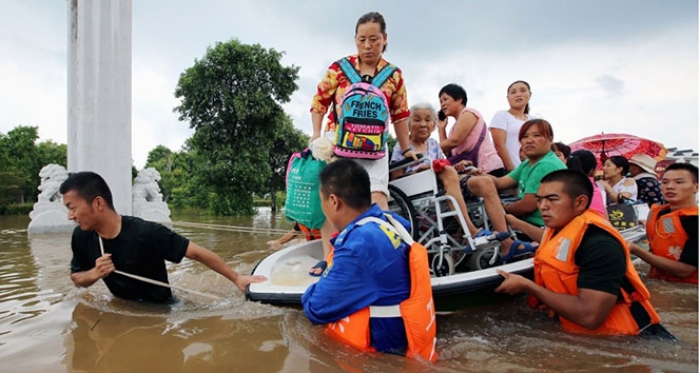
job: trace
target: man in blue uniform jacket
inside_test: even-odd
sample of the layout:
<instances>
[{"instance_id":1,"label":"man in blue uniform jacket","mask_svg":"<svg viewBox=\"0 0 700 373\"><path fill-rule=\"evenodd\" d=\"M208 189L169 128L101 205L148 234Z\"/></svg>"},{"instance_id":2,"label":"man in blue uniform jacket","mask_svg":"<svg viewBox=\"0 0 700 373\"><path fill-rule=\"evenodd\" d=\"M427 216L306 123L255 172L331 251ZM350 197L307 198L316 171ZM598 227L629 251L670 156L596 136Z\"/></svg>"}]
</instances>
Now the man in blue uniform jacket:
<instances>
[{"instance_id":1,"label":"man in blue uniform jacket","mask_svg":"<svg viewBox=\"0 0 700 373\"><path fill-rule=\"evenodd\" d=\"M410 274L408 262L408 246L394 233L375 222L363 223L363 218L372 217L387 221L385 214L376 204L371 204L371 197L369 176L362 166L349 159L340 159L327 165L320 174L322 207L325 215L335 230L341 231L331 242L334 248L333 257L319 281L308 288L302 298L305 313L313 324L333 323L349 316L369 306L385 306L396 305L409 298L410 286ZM405 355L408 344L403 319L399 317L370 318L370 344L376 351ZM396 219L410 231L410 225L405 219L393 214Z\"/></svg>"}]
</instances>

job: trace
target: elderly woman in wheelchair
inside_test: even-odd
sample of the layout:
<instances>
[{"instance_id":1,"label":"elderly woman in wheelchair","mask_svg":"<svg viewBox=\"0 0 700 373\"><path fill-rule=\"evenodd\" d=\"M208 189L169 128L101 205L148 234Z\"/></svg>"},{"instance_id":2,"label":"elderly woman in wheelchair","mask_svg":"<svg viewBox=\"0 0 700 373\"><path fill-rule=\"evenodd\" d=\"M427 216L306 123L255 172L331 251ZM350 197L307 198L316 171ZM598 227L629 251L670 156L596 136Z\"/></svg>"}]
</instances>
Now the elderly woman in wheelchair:
<instances>
[{"instance_id":1,"label":"elderly woman in wheelchair","mask_svg":"<svg viewBox=\"0 0 700 373\"><path fill-rule=\"evenodd\" d=\"M498 252L491 249L498 246L498 241L510 236L510 232L495 235L488 231L488 224L482 202L466 204L459 181L468 173L481 174L480 170L473 167L469 161L464 160L452 165L446 160L438 142L430 136L436 125L435 111L430 104L417 104L412 107L409 119L410 141L411 148L420 158L416 161L402 158L399 149L395 149L391 159L390 174L390 209L404 215L413 225L412 233L415 239L425 245L431 257L431 267L433 274L440 276L453 274L464 258L469 258L468 268L473 270L494 264ZM449 209L441 207L445 202ZM456 221L449 221L452 216ZM476 226L484 226L481 230Z\"/></svg>"},{"instance_id":2,"label":"elderly woman in wheelchair","mask_svg":"<svg viewBox=\"0 0 700 373\"><path fill-rule=\"evenodd\" d=\"M437 140L430 137L436 126L436 112L432 105L425 103L412 105L410 110L411 114L409 118L410 147L415 154L423 154L422 162L392 171L389 179L396 179L406 175L431 169L431 164L444 189L445 194L451 196L456 202L458 206L450 206L452 210L458 208L465 220L470 235L474 237L491 234L490 232L478 229L469 218L467 206L463 197L460 185L460 177L458 170L462 172L473 171L469 168L471 162L464 160L453 166L447 161ZM390 162L398 162L404 159L399 148L395 146Z\"/></svg>"}]
</instances>

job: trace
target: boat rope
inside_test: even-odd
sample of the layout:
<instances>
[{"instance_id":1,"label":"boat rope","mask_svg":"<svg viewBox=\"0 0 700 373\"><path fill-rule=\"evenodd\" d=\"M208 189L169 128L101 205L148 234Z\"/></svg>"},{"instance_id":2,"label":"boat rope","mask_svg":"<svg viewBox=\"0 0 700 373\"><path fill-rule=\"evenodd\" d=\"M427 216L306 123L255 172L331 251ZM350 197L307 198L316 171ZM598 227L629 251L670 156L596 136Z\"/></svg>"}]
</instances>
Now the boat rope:
<instances>
[{"instance_id":1,"label":"boat rope","mask_svg":"<svg viewBox=\"0 0 700 373\"><path fill-rule=\"evenodd\" d=\"M208 298L215 300L224 300L224 298L217 296L209 294L202 293L197 291L184 288L173 285L155 280L121 271L115 269L115 273L131 278L144 282L155 285L187 292ZM99 244L101 253L103 256L105 255L102 238L98 235Z\"/></svg>"}]
</instances>

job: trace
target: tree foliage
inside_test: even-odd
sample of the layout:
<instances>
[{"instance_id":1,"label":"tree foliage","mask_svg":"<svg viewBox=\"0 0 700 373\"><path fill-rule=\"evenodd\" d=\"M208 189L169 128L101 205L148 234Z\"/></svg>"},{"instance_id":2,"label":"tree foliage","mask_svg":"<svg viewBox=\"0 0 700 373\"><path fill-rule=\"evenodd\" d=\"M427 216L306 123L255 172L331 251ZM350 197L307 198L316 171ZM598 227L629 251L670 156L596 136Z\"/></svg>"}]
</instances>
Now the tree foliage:
<instances>
[{"instance_id":1,"label":"tree foliage","mask_svg":"<svg viewBox=\"0 0 700 373\"><path fill-rule=\"evenodd\" d=\"M194 65L181 74L174 95L182 101L174 110L182 121L187 121L196 131L188 143L195 155L190 161L198 165L193 171L196 176L210 187L210 207L215 213L224 215L249 214L253 212L253 193L257 186L265 185L272 171L269 164L269 153L274 141L272 134L276 133L285 117L280 103L288 103L292 94L297 88L298 67L284 67L280 62L283 54L272 49L266 49L257 44L248 46L235 39L225 43L218 43L208 49L201 60L195 60Z\"/></svg>"},{"instance_id":2,"label":"tree foliage","mask_svg":"<svg viewBox=\"0 0 700 373\"><path fill-rule=\"evenodd\" d=\"M398 142L396 138L392 135L390 133L387 139L387 148L390 153L389 152L389 157L391 157L391 153Z\"/></svg>"},{"instance_id":3,"label":"tree foliage","mask_svg":"<svg viewBox=\"0 0 700 373\"><path fill-rule=\"evenodd\" d=\"M159 145L149 152L145 167L152 167L159 171L161 178L159 185L165 201L177 208L189 207L204 208L208 208L209 200L209 196L211 188L200 180L195 172L200 162L196 158L196 153L186 145L179 152L174 152L163 145Z\"/></svg>"},{"instance_id":4,"label":"tree foliage","mask_svg":"<svg viewBox=\"0 0 700 373\"><path fill-rule=\"evenodd\" d=\"M0 209L9 204L34 201L38 193L38 187L40 183L39 172L42 167L50 163L60 164L65 167L67 162L67 150L66 145L48 141L37 143L38 137L38 127L32 126L17 126L5 135L0 132Z\"/></svg>"}]
</instances>

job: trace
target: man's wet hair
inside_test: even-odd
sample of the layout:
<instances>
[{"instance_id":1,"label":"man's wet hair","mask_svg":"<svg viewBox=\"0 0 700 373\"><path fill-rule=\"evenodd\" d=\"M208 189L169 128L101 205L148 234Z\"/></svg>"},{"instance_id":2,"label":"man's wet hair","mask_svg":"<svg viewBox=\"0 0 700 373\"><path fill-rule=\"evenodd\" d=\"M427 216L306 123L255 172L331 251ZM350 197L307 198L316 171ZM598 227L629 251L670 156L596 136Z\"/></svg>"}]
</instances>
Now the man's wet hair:
<instances>
[{"instance_id":1,"label":"man's wet hair","mask_svg":"<svg viewBox=\"0 0 700 373\"><path fill-rule=\"evenodd\" d=\"M666 172L673 170L684 170L688 172L692 175L694 183L698 183L698 167L692 164L688 163L674 163L670 165L664 170L664 176Z\"/></svg>"},{"instance_id":2,"label":"man's wet hair","mask_svg":"<svg viewBox=\"0 0 700 373\"><path fill-rule=\"evenodd\" d=\"M369 175L363 167L353 160L342 158L328 164L321 172L319 177L321 182L321 192L326 199L333 193L340 198L350 207L357 210L365 209L371 206L371 195Z\"/></svg>"},{"instance_id":3,"label":"man's wet hair","mask_svg":"<svg viewBox=\"0 0 700 373\"><path fill-rule=\"evenodd\" d=\"M114 211L112 194L105 180L99 175L93 172L86 171L84 172L72 173L60 186L59 191L61 194L65 194L71 191L75 191L78 196L83 199L90 205L94 200L98 196L103 198L110 209Z\"/></svg>"},{"instance_id":4,"label":"man's wet hair","mask_svg":"<svg viewBox=\"0 0 700 373\"><path fill-rule=\"evenodd\" d=\"M587 208L591 207L590 206L593 195L593 186L588 176L580 172L566 169L554 171L546 175L541 179L541 183L561 182L563 186L562 191L568 195L573 200L579 196L584 195L588 197Z\"/></svg>"}]
</instances>

